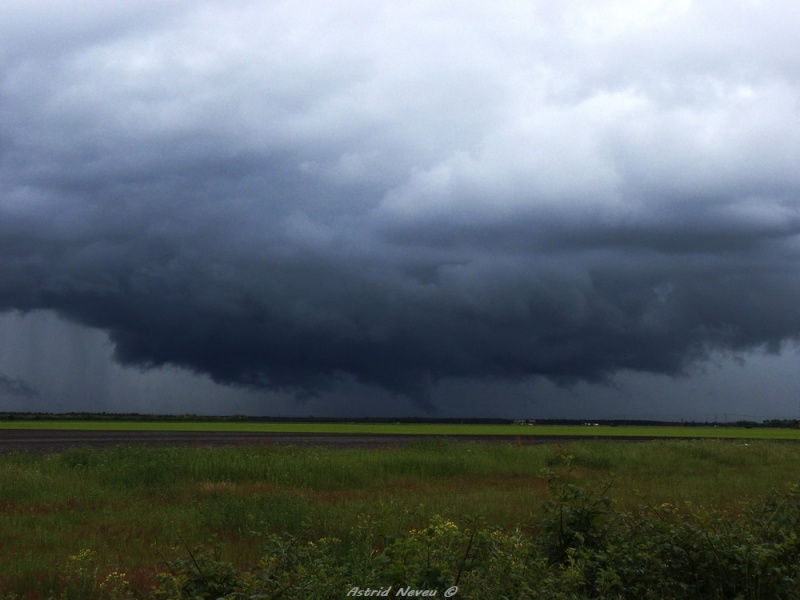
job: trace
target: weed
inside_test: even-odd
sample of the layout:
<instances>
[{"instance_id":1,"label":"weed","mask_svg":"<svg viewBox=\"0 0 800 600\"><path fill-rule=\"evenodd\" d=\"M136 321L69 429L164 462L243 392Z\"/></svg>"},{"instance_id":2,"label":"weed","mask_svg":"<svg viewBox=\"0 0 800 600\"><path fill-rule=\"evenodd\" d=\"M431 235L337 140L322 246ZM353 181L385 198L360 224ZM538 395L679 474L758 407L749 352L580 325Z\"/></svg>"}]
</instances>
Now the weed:
<instances>
[{"instance_id":1,"label":"weed","mask_svg":"<svg viewBox=\"0 0 800 600\"><path fill-rule=\"evenodd\" d=\"M220 577L200 577L219 570L235 575L234 594L278 594L295 597L342 597L346 585L458 584L462 597L634 597L638 598L681 597L740 594L745 598L790 597L798 580L798 491L784 484L800 480L800 448L793 444L766 442L724 442L712 440L638 443L579 442L553 446L429 443L385 450L242 446L234 448L117 448L103 451L84 449L53 455L0 454L0 595L53 599L146 597L156 585L157 548L171 557L167 562L196 586L220 582ZM212 533L218 538L208 557L194 550ZM180 551L164 551L184 539ZM201 572L187 553L190 547Z\"/></svg>"}]
</instances>

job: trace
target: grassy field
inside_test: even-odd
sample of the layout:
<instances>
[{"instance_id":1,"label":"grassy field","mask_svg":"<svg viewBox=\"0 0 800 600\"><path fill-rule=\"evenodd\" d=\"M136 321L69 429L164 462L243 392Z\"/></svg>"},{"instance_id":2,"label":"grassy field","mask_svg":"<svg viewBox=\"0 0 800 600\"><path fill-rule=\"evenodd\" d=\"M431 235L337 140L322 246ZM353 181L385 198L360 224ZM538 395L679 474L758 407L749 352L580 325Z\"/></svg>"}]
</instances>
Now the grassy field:
<instances>
[{"instance_id":1,"label":"grassy field","mask_svg":"<svg viewBox=\"0 0 800 600\"><path fill-rule=\"evenodd\" d=\"M459 523L477 520L507 530L537 531L548 492L547 470L561 469L567 455L572 477L586 486L613 481L609 494L621 509L645 503L714 508L734 513L747 501L800 480L800 445L770 441L704 440L645 441L637 444L578 440L564 444L525 446L510 444L456 444L436 439L407 446L377 450L254 445L218 448L175 448L122 447L106 450L78 448L50 455L11 453L0 456L0 593L17 593L23 598L71 597L104 598L101 583L121 572L137 597L144 597L167 562L213 537L224 557L238 565L254 564L260 556L262 537L273 532L311 538L330 536L347 539L366 514L387 534L417 528L438 514ZM76 579L92 589L75 590ZM396 432L415 430L416 426L401 426ZM377 430L368 426L353 429L360 432ZM441 433L441 429L422 426L424 430Z\"/></svg>"},{"instance_id":2,"label":"grassy field","mask_svg":"<svg viewBox=\"0 0 800 600\"><path fill-rule=\"evenodd\" d=\"M374 423L273 423L204 421L188 422L126 421L82 421L13 420L0 422L0 429L143 431L201 431L246 432L307 433L404 435L477 435L583 437L645 437L790 440L800 440L800 429L768 428L669 426L632 426L538 425L534 426L516 425Z\"/></svg>"}]
</instances>

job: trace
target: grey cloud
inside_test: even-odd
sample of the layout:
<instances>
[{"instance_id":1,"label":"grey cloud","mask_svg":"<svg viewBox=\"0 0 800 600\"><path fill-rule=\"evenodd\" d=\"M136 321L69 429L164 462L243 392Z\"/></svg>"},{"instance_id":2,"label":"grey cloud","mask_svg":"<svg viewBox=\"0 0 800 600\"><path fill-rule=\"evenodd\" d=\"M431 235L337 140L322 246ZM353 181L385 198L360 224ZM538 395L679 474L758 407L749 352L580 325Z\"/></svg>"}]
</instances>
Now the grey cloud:
<instances>
[{"instance_id":1,"label":"grey cloud","mask_svg":"<svg viewBox=\"0 0 800 600\"><path fill-rule=\"evenodd\" d=\"M800 144L797 83L784 55L755 47L766 39L781 39L797 12L778 2L772 18L739 2L729 15L693 3L661 20L632 1L618 30L593 20L593 2L550 8L453 11L445 7L370 5L359 15L328 4L205 3L159 11L153 6L128 22L114 11L89 25L98 33L85 47L71 39L58 59L31 46L17 54L3 41L0 82L0 309L50 310L81 324L109 332L118 361L147 367L177 365L229 384L314 393L347 381L378 386L426 401L434 383L455 378L521 381L543 377L561 384L608 380L623 370L681 375L716 352L742 352L800 338L798 252L800 182L795 163ZM720 38L713 50L697 33L717 19L739 39Z\"/></svg>"},{"instance_id":2,"label":"grey cloud","mask_svg":"<svg viewBox=\"0 0 800 600\"><path fill-rule=\"evenodd\" d=\"M39 396L39 392L23 379L9 376L0 373L0 393L4 393L15 397L26 398L33 398Z\"/></svg>"}]
</instances>

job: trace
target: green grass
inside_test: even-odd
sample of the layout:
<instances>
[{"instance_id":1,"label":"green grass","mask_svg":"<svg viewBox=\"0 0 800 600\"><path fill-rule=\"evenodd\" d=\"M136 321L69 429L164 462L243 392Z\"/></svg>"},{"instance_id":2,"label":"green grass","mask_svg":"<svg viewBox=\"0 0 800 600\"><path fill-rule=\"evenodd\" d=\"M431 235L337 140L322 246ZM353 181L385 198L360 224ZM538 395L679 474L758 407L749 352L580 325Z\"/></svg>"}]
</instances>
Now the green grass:
<instances>
[{"instance_id":1,"label":"green grass","mask_svg":"<svg viewBox=\"0 0 800 600\"><path fill-rule=\"evenodd\" d=\"M767 441L709 440L669 440L629 443L598 440L541 445L454 443L432 438L404 447L380 449L338 449L261 444L213 448L168 447L120 447L103 450L77 448L54 454L7 453L0 456L0 596L12 592L31 598L47 598L52 589L57 597L74 568L74 557L87 549L96 554L97 581L115 569L123 569L138 594L144 596L162 563L215 536L227 559L239 564L253 564L260 554L260 535L273 532L297 535L347 537L364 514L374 516L387 534L419 527L437 514L462 522L476 517L505 529L536 530L548 492L546 470L563 468L564 456L571 456L574 476L589 486L613 479L611 495L620 507L667 502L737 511L741 502L763 496L769 490L800 481L800 445Z\"/></svg>"},{"instance_id":2,"label":"green grass","mask_svg":"<svg viewBox=\"0 0 800 600\"><path fill-rule=\"evenodd\" d=\"M652 437L730 439L800 440L800 429L769 428L669 426L624 426L540 425L532 426L518 425L371 423L267 423L231 422L91 421L6 420L0 422L0 429L117 431L194 431L290 433L409 435L498 435L516 437L534 436L577 437Z\"/></svg>"}]
</instances>

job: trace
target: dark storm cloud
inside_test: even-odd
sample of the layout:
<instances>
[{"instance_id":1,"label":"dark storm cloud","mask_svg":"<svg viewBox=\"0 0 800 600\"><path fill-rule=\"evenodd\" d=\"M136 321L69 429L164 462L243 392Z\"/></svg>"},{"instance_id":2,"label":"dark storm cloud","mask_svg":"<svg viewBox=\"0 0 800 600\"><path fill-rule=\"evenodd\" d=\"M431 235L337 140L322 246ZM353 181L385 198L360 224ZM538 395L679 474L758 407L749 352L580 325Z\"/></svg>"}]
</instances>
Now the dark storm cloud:
<instances>
[{"instance_id":1,"label":"dark storm cloud","mask_svg":"<svg viewBox=\"0 0 800 600\"><path fill-rule=\"evenodd\" d=\"M11 4L0 37L0 310L48 310L108 333L120 361L145 367L172 364L210 375L215 381L309 393L349 379L422 398L432 383L450 378L523 380L541 376L562 384L607 380L622 369L680 375L715 352L741 352L763 347L773 350L800 336L800 171L799 62L793 49L799 11L790 3L659 3L566 3L557 8L474 4L455 8L385 4L207 2L119 11L83 3L87 17L69 16L91 36L34 37L49 30L46 12Z\"/></svg>"},{"instance_id":2,"label":"dark storm cloud","mask_svg":"<svg viewBox=\"0 0 800 600\"><path fill-rule=\"evenodd\" d=\"M0 393L7 394L15 397L28 398L33 398L38 396L39 392L27 383L24 379L8 376L0 373Z\"/></svg>"}]
</instances>

